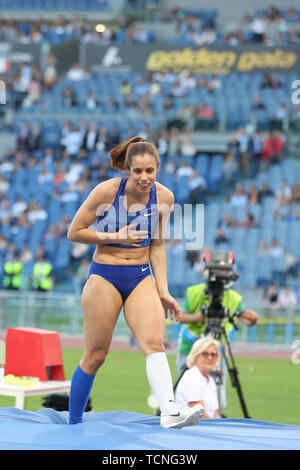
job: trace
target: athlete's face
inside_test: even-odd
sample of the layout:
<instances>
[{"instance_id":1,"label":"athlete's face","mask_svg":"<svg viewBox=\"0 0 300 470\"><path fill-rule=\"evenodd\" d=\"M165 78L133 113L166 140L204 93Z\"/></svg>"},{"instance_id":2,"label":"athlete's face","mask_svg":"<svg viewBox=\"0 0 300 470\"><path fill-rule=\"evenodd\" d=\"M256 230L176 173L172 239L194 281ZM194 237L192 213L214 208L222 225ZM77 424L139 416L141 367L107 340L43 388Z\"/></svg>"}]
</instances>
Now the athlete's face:
<instances>
[{"instance_id":1,"label":"athlete's face","mask_svg":"<svg viewBox=\"0 0 300 470\"><path fill-rule=\"evenodd\" d=\"M151 188L155 182L157 171L156 162L154 156L147 154L143 155L138 155L132 158L130 170L130 174L133 183L137 190L141 192L148 192Z\"/></svg>"}]
</instances>

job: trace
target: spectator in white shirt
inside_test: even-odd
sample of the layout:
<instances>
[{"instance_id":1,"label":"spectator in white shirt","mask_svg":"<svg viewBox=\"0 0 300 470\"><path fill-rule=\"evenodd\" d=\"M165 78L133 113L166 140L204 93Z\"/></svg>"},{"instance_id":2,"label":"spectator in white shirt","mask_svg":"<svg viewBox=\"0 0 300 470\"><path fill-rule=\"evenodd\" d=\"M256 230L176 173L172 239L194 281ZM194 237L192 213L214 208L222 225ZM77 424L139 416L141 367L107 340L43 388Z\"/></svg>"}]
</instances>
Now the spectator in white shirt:
<instances>
[{"instance_id":1,"label":"spectator in white shirt","mask_svg":"<svg viewBox=\"0 0 300 470\"><path fill-rule=\"evenodd\" d=\"M253 38L255 42L263 42L264 35L266 31L267 22L266 21L263 15L259 15L255 18L254 18L251 24L251 29L253 33Z\"/></svg>"},{"instance_id":2,"label":"spectator in white shirt","mask_svg":"<svg viewBox=\"0 0 300 470\"><path fill-rule=\"evenodd\" d=\"M181 85L183 86L185 90L190 89L195 89L196 87L197 82L196 77L193 73L194 72L189 71L186 69L185 69L180 73L179 77Z\"/></svg>"},{"instance_id":3,"label":"spectator in white shirt","mask_svg":"<svg viewBox=\"0 0 300 470\"><path fill-rule=\"evenodd\" d=\"M158 139L157 144L159 155L163 155L164 156L167 154L168 150L168 133L167 129L162 129L159 135Z\"/></svg>"},{"instance_id":4,"label":"spectator in white shirt","mask_svg":"<svg viewBox=\"0 0 300 470\"><path fill-rule=\"evenodd\" d=\"M71 157L77 155L78 155L80 149L82 144L82 136L78 128L72 128L70 132L62 139L62 143L65 148L65 149Z\"/></svg>"},{"instance_id":5,"label":"spectator in white shirt","mask_svg":"<svg viewBox=\"0 0 300 470\"><path fill-rule=\"evenodd\" d=\"M53 181L54 176L52 175L54 174L49 171L48 171L46 167L43 167L40 171L37 179L39 187L40 186L44 186L44 185Z\"/></svg>"},{"instance_id":6,"label":"spectator in white shirt","mask_svg":"<svg viewBox=\"0 0 300 470\"><path fill-rule=\"evenodd\" d=\"M269 252L270 256L274 258L283 257L284 255L284 250L282 246L280 244L278 240L278 239L275 238L272 243L270 247Z\"/></svg>"},{"instance_id":7,"label":"spectator in white shirt","mask_svg":"<svg viewBox=\"0 0 300 470\"><path fill-rule=\"evenodd\" d=\"M36 201L32 200L29 205L28 220L31 224L34 224L36 221L41 220L45 220L48 218L48 214L47 213Z\"/></svg>"},{"instance_id":8,"label":"spectator in white shirt","mask_svg":"<svg viewBox=\"0 0 300 470\"><path fill-rule=\"evenodd\" d=\"M5 197L1 199L0 206L0 220L1 224L4 223L5 220L9 218L11 214L11 210L10 205L11 203L9 198Z\"/></svg>"},{"instance_id":9,"label":"spectator in white shirt","mask_svg":"<svg viewBox=\"0 0 300 470\"><path fill-rule=\"evenodd\" d=\"M290 286L287 286L283 288L279 294L278 300L280 308L288 310L295 311L297 307L297 297L295 293Z\"/></svg>"},{"instance_id":10,"label":"spectator in white shirt","mask_svg":"<svg viewBox=\"0 0 300 470\"><path fill-rule=\"evenodd\" d=\"M100 104L100 103L97 98L95 93L93 91L89 91L86 98L85 102L86 108L90 111L94 111Z\"/></svg>"},{"instance_id":11,"label":"spectator in white shirt","mask_svg":"<svg viewBox=\"0 0 300 470\"><path fill-rule=\"evenodd\" d=\"M192 175L189 180L189 184L190 194L189 202L192 204L203 203L205 194L205 190L207 186L205 178L202 176L198 170L194 170Z\"/></svg>"},{"instance_id":12,"label":"spectator in white shirt","mask_svg":"<svg viewBox=\"0 0 300 470\"><path fill-rule=\"evenodd\" d=\"M80 161L76 159L71 165L70 169L69 170L66 174L64 180L70 185L71 185L77 182L81 176L84 170L84 166Z\"/></svg>"},{"instance_id":13,"label":"spectator in white shirt","mask_svg":"<svg viewBox=\"0 0 300 470\"><path fill-rule=\"evenodd\" d=\"M77 191L74 190L70 187L68 187L66 191L62 194L61 198L61 202L64 203L71 202L75 202L79 199L79 195Z\"/></svg>"},{"instance_id":14,"label":"spectator in white shirt","mask_svg":"<svg viewBox=\"0 0 300 470\"><path fill-rule=\"evenodd\" d=\"M241 183L236 183L235 190L235 191L232 196L231 195L230 202L231 206L239 207L244 206L246 206L248 201L247 196L244 192L243 189L243 187Z\"/></svg>"},{"instance_id":15,"label":"spectator in white shirt","mask_svg":"<svg viewBox=\"0 0 300 470\"><path fill-rule=\"evenodd\" d=\"M66 78L73 81L79 81L84 79L85 77L86 79L86 74L84 70L80 67L78 63L74 63L69 70L66 75Z\"/></svg>"},{"instance_id":16,"label":"spectator in white shirt","mask_svg":"<svg viewBox=\"0 0 300 470\"><path fill-rule=\"evenodd\" d=\"M11 213L14 218L18 218L26 209L28 206L28 205L25 201L20 195L16 200L12 206L11 211Z\"/></svg>"},{"instance_id":17,"label":"spectator in white shirt","mask_svg":"<svg viewBox=\"0 0 300 470\"><path fill-rule=\"evenodd\" d=\"M191 131L189 130L187 126L185 126L182 131L181 135L179 137L179 142L181 154L188 157L191 156L195 156L197 150L193 140L193 135Z\"/></svg>"},{"instance_id":18,"label":"spectator in white shirt","mask_svg":"<svg viewBox=\"0 0 300 470\"><path fill-rule=\"evenodd\" d=\"M7 156L3 158L0 165L0 173L8 173L10 174L13 170L13 163L9 158L8 156Z\"/></svg>"},{"instance_id":19,"label":"spectator in white shirt","mask_svg":"<svg viewBox=\"0 0 300 470\"><path fill-rule=\"evenodd\" d=\"M192 167L185 161L183 161L179 167L176 172L176 177L178 181L182 176L187 176L191 177L193 175L194 171Z\"/></svg>"},{"instance_id":20,"label":"spectator in white shirt","mask_svg":"<svg viewBox=\"0 0 300 470\"><path fill-rule=\"evenodd\" d=\"M211 28L210 27L206 27L202 33L196 35L195 40L196 44L199 45L207 44L211 44L215 42L217 38L215 31Z\"/></svg>"},{"instance_id":21,"label":"spectator in white shirt","mask_svg":"<svg viewBox=\"0 0 300 470\"><path fill-rule=\"evenodd\" d=\"M284 206L289 204L290 202L291 196L292 194L291 189L287 181L285 180L283 180L281 184L281 188L277 190L275 195L276 201L277 204L282 205Z\"/></svg>"},{"instance_id":22,"label":"spectator in white shirt","mask_svg":"<svg viewBox=\"0 0 300 470\"><path fill-rule=\"evenodd\" d=\"M219 348L219 343L211 337L206 337L198 340L194 343L187 359L187 364L188 370L185 371L177 386L175 399L178 406L188 406L192 407L201 403L205 410L204 419L211 419L220 418L217 388L214 379L209 375L211 371L215 370L220 359Z\"/></svg>"},{"instance_id":23,"label":"spectator in white shirt","mask_svg":"<svg viewBox=\"0 0 300 470\"><path fill-rule=\"evenodd\" d=\"M9 182L6 180L4 176L0 175L0 194L3 195L7 192L10 186Z\"/></svg>"},{"instance_id":24,"label":"spectator in white shirt","mask_svg":"<svg viewBox=\"0 0 300 470\"><path fill-rule=\"evenodd\" d=\"M217 90L221 88L222 87L222 83L220 79L215 76L217 75L212 75L214 76L211 76L207 83L207 88L210 93L212 93Z\"/></svg>"}]
</instances>

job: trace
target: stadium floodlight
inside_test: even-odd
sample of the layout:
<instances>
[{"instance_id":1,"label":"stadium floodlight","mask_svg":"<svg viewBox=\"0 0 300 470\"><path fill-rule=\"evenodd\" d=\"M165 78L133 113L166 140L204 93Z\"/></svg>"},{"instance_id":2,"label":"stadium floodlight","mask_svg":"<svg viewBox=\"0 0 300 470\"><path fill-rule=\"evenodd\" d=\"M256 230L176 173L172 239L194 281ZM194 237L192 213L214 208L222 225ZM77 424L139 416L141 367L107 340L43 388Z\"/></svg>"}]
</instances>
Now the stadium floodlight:
<instances>
[{"instance_id":1,"label":"stadium floodlight","mask_svg":"<svg viewBox=\"0 0 300 470\"><path fill-rule=\"evenodd\" d=\"M95 26L95 30L99 33L103 33L106 29L105 25L103 24L98 24Z\"/></svg>"}]
</instances>

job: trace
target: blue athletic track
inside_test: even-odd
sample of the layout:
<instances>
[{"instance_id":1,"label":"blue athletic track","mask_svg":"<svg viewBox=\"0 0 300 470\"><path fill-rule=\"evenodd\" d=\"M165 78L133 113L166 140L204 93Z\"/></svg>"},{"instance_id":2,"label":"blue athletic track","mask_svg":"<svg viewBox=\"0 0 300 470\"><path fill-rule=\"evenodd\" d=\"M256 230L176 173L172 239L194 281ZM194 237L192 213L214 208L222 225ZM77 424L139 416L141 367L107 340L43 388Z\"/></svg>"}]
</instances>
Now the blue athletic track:
<instances>
[{"instance_id":1,"label":"blue athletic track","mask_svg":"<svg viewBox=\"0 0 300 470\"><path fill-rule=\"evenodd\" d=\"M180 430L160 428L159 417L123 411L97 412L92 411L85 413L83 423L74 425L68 425L68 411L60 412L47 408L32 412L9 407L0 409L0 450L148 450L178 450L293 450L300 449L300 426L287 425L250 419L235 419L203 420L195 426L186 427Z\"/></svg>"}]
</instances>

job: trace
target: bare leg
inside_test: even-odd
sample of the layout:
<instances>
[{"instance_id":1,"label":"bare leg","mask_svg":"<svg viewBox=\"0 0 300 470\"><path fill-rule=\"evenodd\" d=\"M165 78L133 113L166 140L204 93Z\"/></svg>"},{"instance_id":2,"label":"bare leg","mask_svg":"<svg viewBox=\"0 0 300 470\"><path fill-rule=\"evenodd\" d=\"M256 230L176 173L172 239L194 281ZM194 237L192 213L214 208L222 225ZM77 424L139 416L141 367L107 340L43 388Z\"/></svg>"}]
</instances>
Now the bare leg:
<instances>
[{"instance_id":1,"label":"bare leg","mask_svg":"<svg viewBox=\"0 0 300 470\"><path fill-rule=\"evenodd\" d=\"M128 324L136 338L141 349L146 357L146 371L150 387L153 391L158 401L161 412L166 413L172 407L174 407L174 395L173 391L172 378L164 346L165 330L165 322L164 311L151 275L139 283L124 304L124 315Z\"/></svg>"},{"instance_id":2,"label":"bare leg","mask_svg":"<svg viewBox=\"0 0 300 470\"><path fill-rule=\"evenodd\" d=\"M82 370L89 374L95 374L99 368L104 362L110 346L114 329L122 306L122 300L121 296L114 286L100 276L91 275L83 290L82 297L82 308L84 315L84 352L83 357L80 363Z\"/></svg>"},{"instance_id":3,"label":"bare leg","mask_svg":"<svg viewBox=\"0 0 300 470\"><path fill-rule=\"evenodd\" d=\"M141 281L138 285L132 292L126 300L124 304L124 316L126 321L137 340L142 352L146 355L156 352L165 352L164 344L165 334L165 320L164 311L155 285L151 276L149 276Z\"/></svg>"},{"instance_id":4,"label":"bare leg","mask_svg":"<svg viewBox=\"0 0 300 470\"><path fill-rule=\"evenodd\" d=\"M75 370L72 379L69 404L69 424L75 424L80 423L92 388L95 375L99 368L104 362L110 346L115 325L122 306L122 300L120 295L116 289L107 281L99 276L92 275L87 282L84 288L82 296L82 306L84 314L84 352L82 360Z\"/></svg>"}]
</instances>

